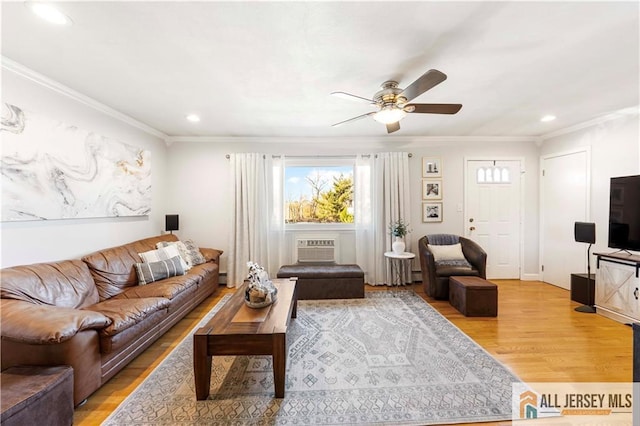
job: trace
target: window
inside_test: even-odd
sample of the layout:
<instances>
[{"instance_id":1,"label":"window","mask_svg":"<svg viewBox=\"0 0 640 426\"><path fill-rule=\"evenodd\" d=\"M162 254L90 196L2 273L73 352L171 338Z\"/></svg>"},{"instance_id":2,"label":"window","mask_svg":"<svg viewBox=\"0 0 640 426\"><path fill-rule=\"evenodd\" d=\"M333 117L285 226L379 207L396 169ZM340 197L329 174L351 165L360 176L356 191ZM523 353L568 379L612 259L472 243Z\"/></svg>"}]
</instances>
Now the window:
<instances>
[{"instance_id":1,"label":"window","mask_svg":"<svg viewBox=\"0 0 640 426\"><path fill-rule=\"evenodd\" d=\"M481 168L483 167L477 169L477 183L510 183L510 173L509 169L505 167L501 168L497 167L489 168Z\"/></svg>"},{"instance_id":2,"label":"window","mask_svg":"<svg viewBox=\"0 0 640 426\"><path fill-rule=\"evenodd\" d=\"M300 159L287 159L285 168L284 209L285 224L352 224L354 220L354 159Z\"/></svg>"}]
</instances>

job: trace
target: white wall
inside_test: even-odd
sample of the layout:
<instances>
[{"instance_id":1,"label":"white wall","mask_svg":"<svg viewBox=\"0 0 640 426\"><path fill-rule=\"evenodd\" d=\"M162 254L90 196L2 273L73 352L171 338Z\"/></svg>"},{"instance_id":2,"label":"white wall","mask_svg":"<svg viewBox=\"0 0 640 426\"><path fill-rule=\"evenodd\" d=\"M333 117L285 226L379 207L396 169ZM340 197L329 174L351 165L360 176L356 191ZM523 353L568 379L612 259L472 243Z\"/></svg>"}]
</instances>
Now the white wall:
<instances>
[{"instance_id":1,"label":"white wall","mask_svg":"<svg viewBox=\"0 0 640 426\"><path fill-rule=\"evenodd\" d=\"M608 235L609 191L610 177L640 174L640 130L637 110L631 111L594 122L590 125L581 126L574 131L566 132L545 140L542 145L540 153L542 156L571 150L583 147L591 147L591 161L590 220L596 224L596 243L593 247L592 252L602 252L613 251L607 247Z\"/></svg>"},{"instance_id":2,"label":"white wall","mask_svg":"<svg viewBox=\"0 0 640 426\"><path fill-rule=\"evenodd\" d=\"M419 238L426 234L437 233L463 233L463 212L457 212L457 205L463 203L464 157L521 157L525 159L525 187L524 244L525 248L523 274L537 274L538 256L538 180L537 175L539 156L538 148L534 142L477 140L464 139L435 141L422 138L409 139L403 142L386 139L383 134L379 139L368 140L356 139L298 139L294 140L254 139L245 142L240 138L219 139L213 142L175 142L169 148L168 186L169 190L168 209L180 214L180 236L193 238L199 245L227 250L228 244L228 232L230 220L229 202L230 198L228 174L229 162L225 157L228 153L241 152L259 152L269 154L296 155L351 155L390 151L405 151L413 154L410 164L412 206L410 223L412 231L409 235L414 253ZM421 194L421 160L423 156L440 156L443 162L443 201L444 221L440 223L422 223L421 218L422 199ZM341 262L348 263L355 261L353 232L341 232L340 236L341 242ZM223 255L221 271L226 271L226 255ZM419 262L415 261L414 269L419 269Z\"/></svg>"},{"instance_id":3,"label":"white wall","mask_svg":"<svg viewBox=\"0 0 640 426\"><path fill-rule=\"evenodd\" d=\"M637 114L623 115L614 120L601 120L591 125L545 138L540 148L531 140L496 138L391 138L384 134L377 138L329 139L217 138L212 142L175 142L167 147L162 139L91 107L75 98L41 84L19 73L2 67L2 100L45 115L152 151L152 211L148 217L77 219L42 221L8 222L0 223L0 267L78 257L95 250L158 234L164 229L164 214L180 213L180 238L193 238L200 246L227 249L230 218L228 169L229 161L224 157L231 152L258 152L296 156L311 155L350 155L390 151L411 151L411 192L412 196L410 244L414 252L420 236L433 233L464 233L463 213L456 208L463 203L464 157L493 158L519 157L525 159L524 214L524 260L522 276L537 276L538 262L538 168L540 156L590 145L592 155L591 220L599 224L596 250L606 250L609 185L609 177L640 173L640 138ZM441 157L443 166L443 223L421 223L421 159L424 155ZM355 262L355 244L352 232L329 231L341 235L341 262ZM222 272L226 271L226 255L223 255ZM416 260L414 269L420 268Z\"/></svg>"},{"instance_id":4,"label":"white wall","mask_svg":"<svg viewBox=\"0 0 640 426\"><path fill-rule=\"evenodd\" d=\"M2 100L42 114L152 151L152 212L148 217L79 219L41 221L5 222L0 225L1 239L0 266L7 266L79 257L92 251L160 233L164 228L164 214L180 213L180 230L176 233L182 238L192 238L201 246L224 249L228 248L229 210L228 154L234 152L263 152L267 154L302 155L350 155L390 151L411 151L412 200L410 245L415 249L419 238L427 233L447 232L463 234L463 213L457 211L457 206L463 203L464 156L524 157L527 172L537 170L538 152L533 142L462 138L458 141L447 138L439 141L426 138L392 139L384 135L377 139L294 139L254 138L247 140L238 138L218 139L214 142L176 142L167 147L161 139L93 108L57 90L53 90L14 71L2 68ZM425 224L421 222L421 160L422 156L440 156L443 162L444 222ZM524 272L535 272L537 267L537 174L528 172L525 190L525 257ZM355 240L352 231L329 231L339 235L341 243L341 262L355 262ZM222 270L226 272L225 255ZM413 269L420 268L417 260Z\"/></svg>"},{"instance_id":5,"label":"white wall","mask_svg":"<svg viewBox=\"0 0 640 426\"><path fill-rule=\"evenodd\" d=\"M96 250L159 234L164 228L167 166L166 146L163 140L112 117L64 94L46 87L13 71L2 68L2 102L8 102L23 108L97 133L133 146L142 147L151 151L152 173L152 198L151 215L143 217L52 220L42 221L6 222L0 224L1 245L0 258L0 266L5 267L15 265L75 258Z\"/></svg>"}]
</instances>

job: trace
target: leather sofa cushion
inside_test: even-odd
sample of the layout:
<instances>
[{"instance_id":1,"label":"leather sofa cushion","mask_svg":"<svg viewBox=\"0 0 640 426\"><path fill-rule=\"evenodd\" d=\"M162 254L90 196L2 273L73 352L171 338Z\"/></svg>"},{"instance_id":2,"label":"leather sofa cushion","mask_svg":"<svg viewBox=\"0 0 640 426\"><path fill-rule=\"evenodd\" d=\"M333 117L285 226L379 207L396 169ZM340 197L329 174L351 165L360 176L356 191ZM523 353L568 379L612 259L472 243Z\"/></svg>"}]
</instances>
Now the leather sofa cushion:
<instances>
[{"instance_id":1,"label":"leather sofa cushion","mask_svg":"<svg viewBox=\"0 0 640 426\"><path fill-rule=\"evenodd\" d=\"M462 276L479 276L479 272L477 269L466 267L445 265L441 265L436 267L436 273L438 277Z\"/></svg>"},{"instance_id":2,"label":"leather sofa cushion","mask_svg":"<svg viewBox=\"0 0 640 426\"><path fill-rule=\"evenodd\" d=\"M211 262L205 263L193 266L185 277L195 277L197 280L197 284L199 285L205 277L209 276L213 274L218 275L217 269L219 269L219 265L215 263Z\"/></svg>"},{"instance_id":3,"label":"leather sofa cushion","mask_svg":"<svg viewBox=\"0 0 640 426\"><path fill-rule=\"evenodd\" d=\"M139 346L143 340L145 335L163 325L163 320L167 318L169 314L167 310L162 310L151 313L142 321L129 327L114 335L100 335L100 352L102 356L103 374L104 374L105 363L121 355L121 352L134 352L139 350Z\"/></svg>"},{"instance_id":4,"label":"leather sofa cushion","mask_svg":"<svg viewBox=\"0 0 640 426\"><path fill-rule=\"evenodd\" d=\"M113 298L115 300L123 298L128 299L137 298L161 297L171 300L187 289L197 284L200 279L197 275L187 275L169 278L142 286L137 286L129 288Z\"/></svg>"},{"instance_id":5,"label":"leather sofa cushion","mask_svg":"<svg viewBox=\"0 0 640 426\"><path fill-rule=\"evenodd\" d=\"M102 329L110 324L111 320L102 313L78 309L40 305L22 301L6 299L0 299L0 311L2 311L2 340L7 339L22 343L37 344L50 344L63 342L71 338L81 331L88 329Z\"/></svg>"},{"instance_id":6,"label":"leather sofa cushion","mask_svg":"<svg viewBox=\"0 0 640 426\"><path fill-rule=\"evenodd\" d=\"M80 260L64 260L66 261L16 266L0 270L0 297L4 299L16 299L40 305L49 305L70 308L80 308L94 304L99 301L98 292L90 272L86 264Z\"/></svg>"},{"instance_id":7,"label":"leather sofa cushion","mask_svg":"<svg viewBox=\"0 0 640 426\"><path fill-rule=\"evenodd\" d=\"M110 325L100 330L100 336L112 336L142 321L147 317L152 314L163 309L168 309L170 302L168 299L159 297L151 297L140 299L111 299L106 301L100 302L84 309L101 313L113 321Z\"/></svg>"},{"instance_id":8,"label":"leather sofa cushion","mask_svg":"<svg viewBox=\"0 0 640 426\"><path fill-rule=\"evenodd\" d=\"M100 300L105 300L115 296L123 292L126 288L138 285L137 275L133 264L143 261L137 253L140 253L156 249L156 243L163 241L178 241L177 237L171 233L163 235L144 239L123 245L102 250L93 253L85 256L82 259L88 266L99 292Z\"/></svg>"}]
</instances>

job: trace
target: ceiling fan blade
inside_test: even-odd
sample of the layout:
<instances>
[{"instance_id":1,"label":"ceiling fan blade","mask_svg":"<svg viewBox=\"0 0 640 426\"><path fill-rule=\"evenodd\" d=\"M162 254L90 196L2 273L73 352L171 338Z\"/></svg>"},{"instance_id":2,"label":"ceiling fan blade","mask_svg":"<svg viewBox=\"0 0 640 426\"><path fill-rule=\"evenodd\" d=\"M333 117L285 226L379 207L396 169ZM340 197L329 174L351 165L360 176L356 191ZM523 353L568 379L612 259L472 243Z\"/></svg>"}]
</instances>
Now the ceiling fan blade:
<instances>
[{"instance_id":1,"label":"ceiling fan blade","mask_svg":"<svg viewBox=\"0 0 640 426\"><path fill-rule=\"evenodd\" d=\"M370 112L365 114L348 119L341 122L336 123L331 126L334 127L339 126L343 124L361 119L374 114L377 112Z\"/></svg>"},{"instance_id":2,"label":"ceiling fan blade","mask_svg":"<svg viewBox=\"0 0 640 426\"><path fill-rule=\"evenodd\" d=\"M423 93L444 81L448 77L443 73L433 68L425 73L405 89L400 95L406 98L408 102L414 99Z\"/></svg>"},{"instance_id":3,"label":"ceiling fan blade","mask_svg":"<svg viewBox=\"0 0 640 426\"><path fill-rule=\"evenodd\" d=\"M410 104L405 106L405 110L410 113L422 113L445 114L455 114L462 108L462 104Z\"/></svg>"},{"instance_id":4,"label":"ceiling fan blade","mask_svg":"<svg viewBox=\"0 0 640 426\"><path fill-rule=\"evenodd\" d=\"M332 92L331 95L345 99L349 100L353 100L375 105L376 104L373 100L362 97L344 92L343 92L337 91L339 92Z\"/></svg>"},{"instance_id":5,"label":"ceiling fan blade","mask_svg":"<svg viewBox=\"0 0 640 426\"><path fill-rule=\"evenodd\" d=\"M389 134L399 130L400 129L400 125L399 122L394 122L396 123L392 123L386 124L387 131Z\"/></svg>"}]
</instances>

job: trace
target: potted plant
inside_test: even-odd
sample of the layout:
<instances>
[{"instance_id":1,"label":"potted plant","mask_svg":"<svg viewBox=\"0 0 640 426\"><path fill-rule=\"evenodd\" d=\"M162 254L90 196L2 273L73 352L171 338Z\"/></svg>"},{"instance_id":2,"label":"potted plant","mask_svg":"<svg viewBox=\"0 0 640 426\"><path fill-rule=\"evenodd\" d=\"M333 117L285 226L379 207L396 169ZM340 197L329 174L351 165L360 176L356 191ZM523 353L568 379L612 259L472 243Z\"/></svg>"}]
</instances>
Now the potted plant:
<instances>
[{"instance_id":1,"label":"potted plant","mask_svg":"<svg viewBox=\"0 0 640 426\"><path fill-rule=\"evenodd\" d=\"M404 253L406 245L405 246L404 237L410 232L409 225L402 219L398 219L398 220L391 222L389 226L391 233L395 238L395 240L392 244L392 249L394 253L399 254Z\"/></svg>"}]
</instances>

